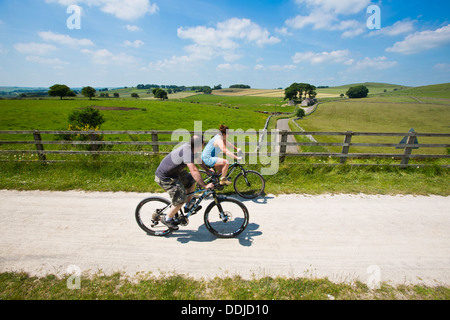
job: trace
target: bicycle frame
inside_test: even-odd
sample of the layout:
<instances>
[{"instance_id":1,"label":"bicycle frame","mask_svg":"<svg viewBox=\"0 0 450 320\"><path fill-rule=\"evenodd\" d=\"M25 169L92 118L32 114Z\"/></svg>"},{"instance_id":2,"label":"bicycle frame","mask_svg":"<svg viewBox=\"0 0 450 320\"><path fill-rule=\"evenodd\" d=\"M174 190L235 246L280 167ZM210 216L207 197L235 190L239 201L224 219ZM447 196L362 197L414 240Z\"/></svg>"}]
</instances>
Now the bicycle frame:
<instances>
[{"instance_id":1,"label":"bicycle frame","mask_svg":"<svg viewBox=\"0 0 450 320\"><path fill-rule=\"evenodd\" d=\"M227 178L231 176L231 175L236 169L236 167L238 167L242 170L240 171L245 171L245 169L243 167L240 163L236 161L237 162L235 162L229 166L226 176ZM205 182L209 182L211 181L211 177L208 177L205 181ZM221 173L217 173L217 174L220 178L221 174Z\"/></svg>"},{"instance_id":2,"label":"bicycle frame","mask_svg":"<svg viewBox=\"0 0 450 320\"><path fill-rule=\"evenodd\" d=\"M209 195L213 194L214 198L215 201L222 215L222 208L219 201L217 200L224 196L217 196L214 190L204 189L200 189L187 194L187 196L189 196L198 193L203 193L194 204L191 208L187 214L183 214L181 210L182 217L189 218L204 199L208 197ZM171 206L171 204L168 204L168 205L159 211L164 212L167 208Z\"/></svg>"}]
</instances>

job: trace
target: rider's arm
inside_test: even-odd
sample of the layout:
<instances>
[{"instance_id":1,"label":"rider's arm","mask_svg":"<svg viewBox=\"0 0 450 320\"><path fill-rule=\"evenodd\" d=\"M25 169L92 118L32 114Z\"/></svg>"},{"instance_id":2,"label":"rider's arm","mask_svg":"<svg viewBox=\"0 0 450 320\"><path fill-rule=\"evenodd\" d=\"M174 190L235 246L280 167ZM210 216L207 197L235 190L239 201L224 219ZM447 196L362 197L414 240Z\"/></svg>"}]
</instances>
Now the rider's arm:
<instances>
[{"instance_id":1,"label":"rider's arm","mask_svg":"<svg viewBox=\"0 0 450 320\"><path fill-rule=\"evenodd\" d=\"M194 179L199 185L202 189L205 189L207 186L204 182L198 169L194 163L188 163L187 166L191 174Z\"/></svg>"},{"instance_id":2,"label":"rider's arm","mask_svg":"<svg viewBox=\"0 0 450 320\"><path fill-rule=\"evenodd\" d=\"M223 142L223 140L219 139L217 139L215 143L217 143L217 146L221 149L224 154L229 156L237 160L238 160L238 157L233 154L235 153L233 153L228 150Z\"/></svg>"},{"instance_id":3,"label":"rider's arm","mask_svg":"<svg viewBox=\"0 0 450 320\"><path fill-rule=\"evenodd\" d=\"M238 148L231 143L232 142L226 141L227 146L229 146L235 149L236 150L240 149Z\"/></svg>"}]
</instances>

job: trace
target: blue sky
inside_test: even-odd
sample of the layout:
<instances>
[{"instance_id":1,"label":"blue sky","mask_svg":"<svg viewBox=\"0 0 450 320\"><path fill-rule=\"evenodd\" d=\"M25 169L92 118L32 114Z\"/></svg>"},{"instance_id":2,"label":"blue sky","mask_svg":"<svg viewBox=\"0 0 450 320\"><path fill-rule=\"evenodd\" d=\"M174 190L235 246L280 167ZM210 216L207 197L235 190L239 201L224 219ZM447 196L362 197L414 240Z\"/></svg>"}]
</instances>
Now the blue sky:
<instances>
[{"instance_id":1,"label":"blue sky","mask_svg":"<svg viewBox=\"0 0 450 320\"><path fill-rule=\"evenodd\" d=\"M49 86L59 82L74 87L86 86L105 87L134 86L138 84L213 85L222 84L223 88L236 83L248 84L254 88L284 88L295 82L307 82L317 86L326 85L330 86L369 81L390 83L414 86L450 82L450 1L336 0L250 0L196 1L178 0L0 0L0 86ZM380 10L380 29L368 29L367 22L374 12L367 13L367 8L375 4ZM67 12L69 5L76 5L82 10L77 20L74 11ZM80 22L79 28L68 28L68 22Z\"/></svg>"}]
</instances>

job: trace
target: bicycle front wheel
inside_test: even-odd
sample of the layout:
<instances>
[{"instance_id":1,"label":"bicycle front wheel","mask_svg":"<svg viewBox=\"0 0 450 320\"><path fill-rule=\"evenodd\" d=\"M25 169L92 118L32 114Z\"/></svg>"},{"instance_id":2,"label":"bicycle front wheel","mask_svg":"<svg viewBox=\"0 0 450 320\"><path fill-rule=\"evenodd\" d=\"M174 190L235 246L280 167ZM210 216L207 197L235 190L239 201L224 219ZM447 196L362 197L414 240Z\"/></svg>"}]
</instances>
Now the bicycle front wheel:
<instances>
[{"instance_id":1,"label":"bicycle front wheel","mask_svg":"<svg viewBox=\"0 0 450 320\"><path fill-rule=\"evenodd\" d=\"M164 236L169 234L173 231L162 223L160 219L165 219L166 212L171 203L169 200L159 197L152 197L143 200L139 203L135 211L135 217L139 227L150 235L159 236Z\"/></svg>"},{"instance_id":2,"label":"bicycle front wheel","mask_svg":"<svg viewBox=\"0 0 450 320\"><path fill-rule=\"evenodd\" d=\"M224 198L220 199L217 199L217 204L214 200L207 208L204 215L204 222L207 229L216 236L222 238L230 238L235 237L244 231L249 222L249 214L245 205L241 202L235 199L229 198Z\"/></svg>"},{"instance_id":3,"label":"bicycle front wheel","mask_svg":"<svg viewBox=\"0 0 450 320\"><path fill-rule=\"evenodd\" d=\"M234 181L234 188L237 193L242 197L248 199L252 199L257 197L262 194L265 188L265 181L262 175L255 171L247 170L240 173L236 177Z\"/></svg>"}]
</instances>

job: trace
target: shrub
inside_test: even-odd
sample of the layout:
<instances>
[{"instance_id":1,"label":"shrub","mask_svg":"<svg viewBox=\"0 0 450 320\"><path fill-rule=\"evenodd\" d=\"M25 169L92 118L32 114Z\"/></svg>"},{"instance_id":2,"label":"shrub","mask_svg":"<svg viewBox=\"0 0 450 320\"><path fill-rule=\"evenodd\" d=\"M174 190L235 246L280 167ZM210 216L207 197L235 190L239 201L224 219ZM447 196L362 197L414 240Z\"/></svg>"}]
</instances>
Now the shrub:
<instances>
[{"instance_id":1,"label":"shrub","mask_svg":"<svg viewBox=\"0 0 450 320\"><path fill-rule=\"evenodd\" d=\"M362 86L350 87L349 89L346 93L346 95L350 98L364 98L368 96L369 91L366 86L360 85Z\"/></svg>"}]
</instances>

